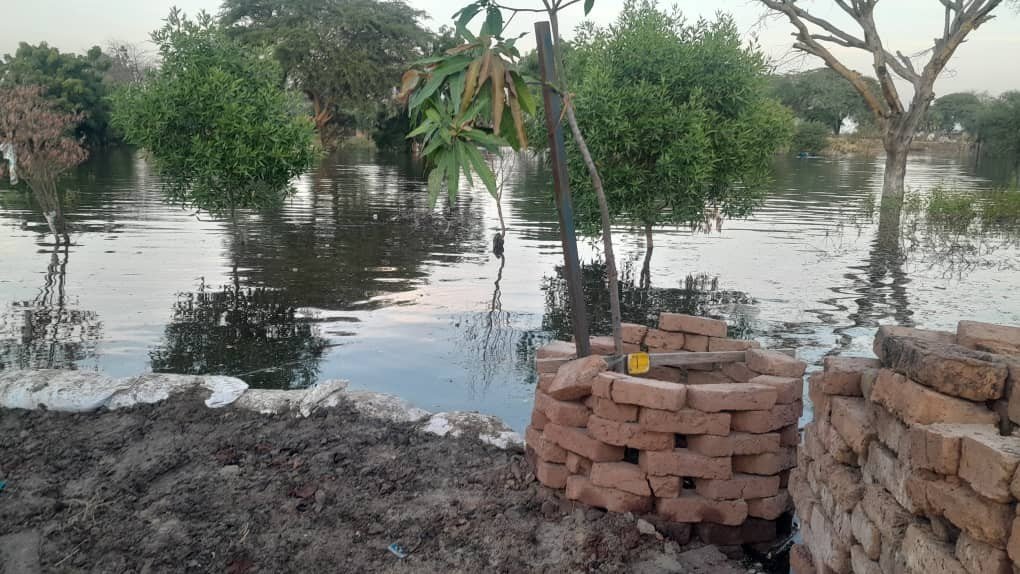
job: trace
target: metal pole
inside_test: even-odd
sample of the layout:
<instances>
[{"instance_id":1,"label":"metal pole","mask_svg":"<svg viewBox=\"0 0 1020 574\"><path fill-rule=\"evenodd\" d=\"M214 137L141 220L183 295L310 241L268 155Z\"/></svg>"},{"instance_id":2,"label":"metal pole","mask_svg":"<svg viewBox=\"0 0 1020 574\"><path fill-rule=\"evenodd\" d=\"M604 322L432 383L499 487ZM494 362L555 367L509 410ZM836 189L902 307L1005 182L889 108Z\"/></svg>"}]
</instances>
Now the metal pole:
<instances>
[{"instance_id":1,"label":"metal pole","mask_svg":"<svg viewBox=\"0 0 1020 574\"><path fill-rule=\"evenodd\" d=\"M574 336L578 358L590 355L589 332L574 224L573 210L567 170L563 128L561 123L562 113L562 103L560 97L551 86L559 83L551 31L549 22L536 22L535 27L542 84L543 98L556 203L558 212L565 265L564 267L570 301Z\"/></svg>"}]
</instances>

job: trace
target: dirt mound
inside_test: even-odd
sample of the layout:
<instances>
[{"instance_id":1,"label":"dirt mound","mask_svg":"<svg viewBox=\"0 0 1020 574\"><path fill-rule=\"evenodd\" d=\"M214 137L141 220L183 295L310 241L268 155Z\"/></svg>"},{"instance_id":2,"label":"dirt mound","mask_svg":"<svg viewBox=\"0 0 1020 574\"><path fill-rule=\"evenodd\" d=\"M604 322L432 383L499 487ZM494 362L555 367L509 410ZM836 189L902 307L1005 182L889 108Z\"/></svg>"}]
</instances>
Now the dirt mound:
<instances>
[{"instance_id":1,"label":"dirt mound","mask_svg":"<svg viewBox=\"0 0 1020 574\"><path fill-rule=\"evenodd\" d=\"M194 393L157 404L89 415L0 409L0 481L7 482L0 494L0 570L75 572L226 572L232 574L276 572L744 572L710 546L691 550L639 533L632 518L576 506L534 483L519 452L500 450L471 439L432 436L415 431L411 424L394 424L362 416L345 404L302 418L262 415L238 409L208 409ZM402 560L386 549L395 542L408 553Z\"/></svg>"}]
</instances>

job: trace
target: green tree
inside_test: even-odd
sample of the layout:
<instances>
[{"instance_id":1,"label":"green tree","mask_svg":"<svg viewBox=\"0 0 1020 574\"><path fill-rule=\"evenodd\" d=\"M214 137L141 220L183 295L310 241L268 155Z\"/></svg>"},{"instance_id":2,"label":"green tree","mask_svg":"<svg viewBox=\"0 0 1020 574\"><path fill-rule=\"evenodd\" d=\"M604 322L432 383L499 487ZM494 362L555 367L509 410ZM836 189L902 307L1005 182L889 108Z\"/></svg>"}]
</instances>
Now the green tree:
<instances>
[{"instance_id":1,"label":"green tree","mask_svg":"<svg viewBox=\"0 0 1020 574\"><path fill-rule=\"evenodd\" d=\"M797 116L806 121L823 123L835 135L839 134L845 121L851 119L858 123L871 122L871 113L864 100L854 87L836 72L827 67L773 77L773 93L783 104L792 109ZM881 91L876 79L864 78L872 91L877 94Z\"/></svg>"},{"instance_id":2,"label":"green tree","mask_svg":"<svg viewBox=\"0 0 1020 574\"><path fill-rule=\"evenodd\" d=\"M645 229L648 250L645 262L645 279L652 247L652 226L659 224L702 226L719 215L744 216L764 197L775 152L789 141L793 126L792 115L768 94L765 57L755 45L744 45L732 18L721 14L716 20L686 24L679 12L664 12L648 1L627 1L616 23L604 28L591 28L579 37L576 48L580 63L572 96L579 123L586 126L588 147L598 161L610 213L615 221L626 221ZM578 147L569 146L571 184L576 200L575 213L582 229L596 230L601 222L600 206Z\"/></svg>"},{"instance_id":3,"label":"green tree","mask_svg":"<svg viewBox=\"0 0 1020 574\"><path fill-rule=\"evenodd\" d=\"M34 45L22 42L13 55L5 54L0 65L0 86L42 86L46 97L56 101L63 112L81 115L76 130L76 135L85 140L86 145L91 148L100 147L114 142L117 138L110 128L110 111L107 87L104 83L104 75L112 62L99 47L93 47L85 55L64 53L44 42Z\"/></svg>"},{"instance_id":4,"label":"green tree","mask_svg":"<svg viewBox=\"0 0 1020 574\"><path fill-rule=\"evenodd\" d=\"M341 129L353 125L364 128L371 124L396 85L402 71L413 61L430 52L436 38L419 23L425 14L398 0L224 0L221 20L231 34L247 45L271 47L287 83L302 91L311 103L314 121L323 144L329 147L336 142Z\"/></svg>"},{"instance_id":5,"label":"green tree","mask_svg":"<svg viewBox=\"0 0 1020 574\"><path fill-rule=\"evenodd\" d=\"M802 121L797 124L793 137L792 144L793 151L800 152L818 153L824 150L829 144L828 137L831 132L829 127L819 122L813 121Z\"/></svg>"},{"instance_id":6,"label":"green tree","mask_svg":"<svg viewBox=\"0 0 1020 574\"><path fill-rule=\"evenodd\" d=\"M958 125L964 132L973 133L977 127L978 118L984 106L981 97L971 92L962 92L949 94L936 99L929 110L929 122L931 130L947 134L955 132Z\"/></svg>"},{"instance_id":7,"label":"green tree","mask_svg":"<svg viewBox=\"0 0 1020 574\"><path fill-rule=\"evenodd\" d=\"M233 217L236 208L259 208L282 200L290 190L289 181L312 164L315 156L312 127L307 118L301 116L298 101L279 86L279 68L271 59L228 38L207 13L201 13L194 22L175 9L164 27L152 34L162 59L162 67L142 84L127 88L117 97L114 118L130 142L147 149L166 178L168 195L175 202L217 214L229 213Z\"/></svg>"},{"instance_id":8,"label":"green tree","mask_svg":"<svg viewBox=\"0 0 1020 574\"><path fill-rule=\"evenodd\" d=\"M1010 91L1004 93L987 104L978 116L976 130L982 145L982 152L996 157L1000 157L1009 161L1017 181L1020 186L1020 91Z\"/></svg>"}]
</instances>

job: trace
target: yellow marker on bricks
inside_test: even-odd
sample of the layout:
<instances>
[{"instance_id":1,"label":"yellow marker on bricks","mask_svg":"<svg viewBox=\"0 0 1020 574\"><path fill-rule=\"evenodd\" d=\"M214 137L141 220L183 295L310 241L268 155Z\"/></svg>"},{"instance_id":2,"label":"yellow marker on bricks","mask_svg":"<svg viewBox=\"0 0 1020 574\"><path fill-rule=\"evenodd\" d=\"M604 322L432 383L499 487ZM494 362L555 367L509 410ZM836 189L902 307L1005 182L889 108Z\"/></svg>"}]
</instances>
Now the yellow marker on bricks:
<instances>
[{"instance_id":1,"label":"yellow marker on bricks","mask_svg":"<svg viewBox=\"0 0 1020 574\"><path fill-rule=\"evenodd\" d=\"M627 373L633 375L638 375L648 373L650 370L650 358L648 354L643 352L633 353L627 355Z\"/></svg>"}]
</instances>

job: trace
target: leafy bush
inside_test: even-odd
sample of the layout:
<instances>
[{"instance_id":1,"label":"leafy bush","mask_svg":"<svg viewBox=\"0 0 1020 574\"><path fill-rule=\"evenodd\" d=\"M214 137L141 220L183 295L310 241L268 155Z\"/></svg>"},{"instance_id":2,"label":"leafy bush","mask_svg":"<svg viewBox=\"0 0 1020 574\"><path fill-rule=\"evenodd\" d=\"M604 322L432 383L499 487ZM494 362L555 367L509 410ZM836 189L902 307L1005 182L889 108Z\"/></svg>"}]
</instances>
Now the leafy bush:
<instances>
[{"instance_id":1,"label":"leafy bush","mask_svg":"<svg viewBox=\"0 0 1020 574\"><path fill-rule=\"evenodd\" d=\"M792 144L793 151L798 152L806 152L814 154L821 152L829 146L829 135L831 131L825 124L815 121L803 121L798 124L794 133Z\"/></svg>"},{"instance_id":2,"label":"leafy bush","mask_svg":"<svg viewBox=\"0 0 1020 574\"><path fill-rule=\"evenodd\" d=\"M235 208L259 208L281 201L291 190L289 181L312 164L315 155L312 121L299 115L299 97L280 88L281 71L271 58L231 41L205 12L193 22L174 9L163 28L152 34L162 58L162 67L145 82L121 92L116 99L114 118L129 142L147 149L166 178L166 191L173 201L217 214L234 213Z\"/></svg>"}]
</instances>

